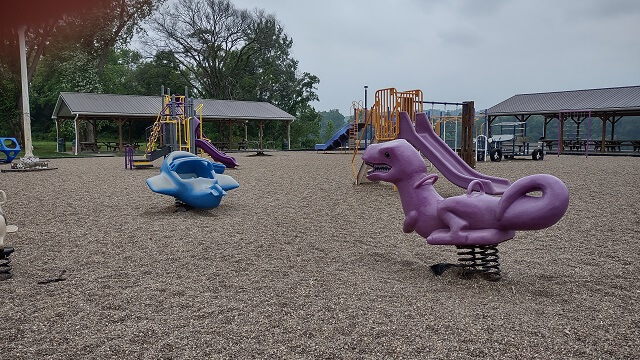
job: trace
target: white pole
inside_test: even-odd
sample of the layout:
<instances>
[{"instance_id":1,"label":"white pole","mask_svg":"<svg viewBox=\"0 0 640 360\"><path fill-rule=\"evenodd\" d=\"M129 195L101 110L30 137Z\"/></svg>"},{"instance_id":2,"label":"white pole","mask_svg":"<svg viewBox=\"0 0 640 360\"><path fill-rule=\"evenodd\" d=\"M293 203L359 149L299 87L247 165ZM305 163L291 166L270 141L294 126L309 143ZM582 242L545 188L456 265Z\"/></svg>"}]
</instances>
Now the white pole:
<instances>
[{"instance_id":1,"label":"white pole","mask_svg":"<svg viewBox=\"0 0 640 360\"><path fill-rule=\"evenodd\" d=\"M446 121L443 121L441 116L440 120L442 124L443 141L446 143Z\"/></svg>"},{"instance_id":2,"label":"white pole","mask_svg":"<svg viewBox=\"0 0 640 360\"><path fill-rule=\"evenodd\" d=\"M21 67L21 79L22 95L23 117L24 130L25 150L25 158L33 157L33 149L31 135L31 128L29 104L29 94L27 76L25 36L26 26L20 27L18 32L19 38L20 57Z\"/></svg>"},{"instance_id":3,"label":"white pole","mask_svg":"<svg viewBox=\"0 0 640 360\"><path fill-rule=\"evenodd\" d=\"M458 124L457 120L458 119L454 120L455 129L454 142L454 152L457 152L457 148L458 132Z\"/></svg>"},{"instance_id":4,"label":"white pole","mask_svg":"<svg viewBox=\"0 0 640 360\"><path fill-rule=\"evenodd\" d=\"M59 128L59 123L58 119L55 120L56 130L56 152L62 152L59 149L58 143L60 135Z\"/></svg>"}]
</instances>

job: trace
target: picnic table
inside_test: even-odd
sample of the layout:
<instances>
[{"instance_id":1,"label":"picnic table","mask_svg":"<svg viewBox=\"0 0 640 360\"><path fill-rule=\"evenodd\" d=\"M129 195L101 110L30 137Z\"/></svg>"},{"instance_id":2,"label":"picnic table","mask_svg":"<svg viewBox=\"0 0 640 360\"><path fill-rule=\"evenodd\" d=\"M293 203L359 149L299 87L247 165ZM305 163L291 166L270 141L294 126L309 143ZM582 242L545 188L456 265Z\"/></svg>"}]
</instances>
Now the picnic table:
<instances>
[{"instance_id":1,"label":"picnic table","mask_svg":"<svg viewBox=\"0 0 640 360\"><path fill-rule=\"evenodd\" d=\"M602 140L578 139L571 140L563 140L563 147L565 150L576 151L584 151L588 147L593 147L593 151L600 151L602 148ZM640 140L605 140L604 147L607 152L621 152L623 147L631 145L634 152L640 151ZM543 139L539 140L544 143L547 150L552 150L553 145L558 140Z\"/></svg>"},{"instance_id":2,"label":"picnic table","mask_svg":"<svg viewBox=\"0 0 640 360\"><path fill-rule=\"evenodd\" d=\"M213 144L218 150L222 151L229 150L229 143L227 142L213 142Z\"/></svg>"},{"instance_id":3,"label":"picnic table","mask_svg":"<svg viewBox=\"0 0 640 360\"><path fill-rule=\"evenodd\" d=\"M556 140L548 139L541 139L543 140L539 140L544 143L544 145L548 150L552 150L553 144Z\"/></svg>"},{"instance_id":4,"label":"picnic table","mask_svg":"<svg viewBox=\"0 0 640 360\"><path fill-rule=\"evenodd\" d=\"M621 151L621 147L625 141L626 140L606 140L604 144L606 151L612 152L617 151ZM603 145L601 140L590 140L592 141L589 141L594 143L594 151L596 151L601 150Z\"/></svg>"},{"instance_id":5,"label":"picnic table","mask_svg":"<svg viewBox=\"0 0 640 360\"><path fill-rule=\"evenodd\" d=\"M95 142L80 142L80 151L90 151L97 152L99 151L99 147L97 143Z\"/></svg>"},{"instance_id":6,"label":"picnic table","mask_svg":"<svg viewBox=\"0 0 640 360\"><path fill-rule=\"evenodd\" d=\"M110 151L114 151L118 150L119 152L119 142L111 141L107 141L105 142L101 142L101 144L102 144L106 147L107 151L112 150Z\"/></svg>"}]
</instances>

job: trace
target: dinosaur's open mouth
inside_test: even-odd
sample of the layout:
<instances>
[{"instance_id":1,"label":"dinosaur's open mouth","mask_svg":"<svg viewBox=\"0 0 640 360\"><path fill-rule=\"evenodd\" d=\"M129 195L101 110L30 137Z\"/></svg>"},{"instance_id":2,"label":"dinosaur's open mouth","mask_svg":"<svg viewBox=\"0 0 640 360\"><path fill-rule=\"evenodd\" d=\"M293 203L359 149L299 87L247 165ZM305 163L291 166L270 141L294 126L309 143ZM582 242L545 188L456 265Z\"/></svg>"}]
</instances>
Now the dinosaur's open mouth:
<instances>
[{"instance_id":1,"label":"dinosaur's open mouth","mask_svg":"<svg viewBox=\"0 0 640 360\"><path fill-rule=\"evenodd\" d=\"M372 169L368 170L367 175L369 175L375 173L388 173L391 169L392 167L388 165L384 164L378 164L366 163L367 165L371 167L371 168Z\"/></svg>"}]
</instances>

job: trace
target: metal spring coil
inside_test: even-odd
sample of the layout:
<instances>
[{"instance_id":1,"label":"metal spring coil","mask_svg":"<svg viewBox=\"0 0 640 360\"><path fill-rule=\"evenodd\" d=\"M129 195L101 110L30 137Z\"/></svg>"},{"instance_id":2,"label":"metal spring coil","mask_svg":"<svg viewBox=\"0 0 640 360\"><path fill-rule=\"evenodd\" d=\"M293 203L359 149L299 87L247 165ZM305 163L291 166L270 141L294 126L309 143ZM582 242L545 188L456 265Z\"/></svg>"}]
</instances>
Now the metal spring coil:
<instances>
[{"instance_id":1,"label":"metal spring coil","mask_svg":"<svg viewBox=\"0 0 640 360\"><path fill-rule=\"evenodd\" d=\"M499 265L499 259L498 250L496 245L487 245L485 246L455 246L459 250L457 253L460 266L473 272L480 272L485 274L495 280L497 280L501 277Z\"/></svg>"},{"instance_id":2,"label":"metal spring coil","mask_svg":"<svg viewBox=\"0 0 640 360\"><path fill-rule=\"evenodd\" d=\"M1 279L6 278L11 275L11 268L10 264L11 260L10 260L9 256L13 250L8 251L9 247L4 249L0 250L0 275L4 275Z\"/></svg>"}]
</instances>

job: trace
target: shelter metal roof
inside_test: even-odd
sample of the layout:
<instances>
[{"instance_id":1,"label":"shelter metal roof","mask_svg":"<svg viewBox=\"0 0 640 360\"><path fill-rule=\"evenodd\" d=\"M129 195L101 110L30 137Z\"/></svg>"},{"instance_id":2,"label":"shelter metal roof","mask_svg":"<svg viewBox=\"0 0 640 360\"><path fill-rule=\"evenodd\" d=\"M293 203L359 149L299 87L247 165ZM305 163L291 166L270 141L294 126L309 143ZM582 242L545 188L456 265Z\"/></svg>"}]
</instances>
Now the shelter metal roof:
<instances>
[{"instance_id":1,"label":"shelter metal roof","mask_svg":"<svg viewBox=\"0 0 640 360\"><path fill-rule=\"evenodd\" d=\"M73 118L77 115L94 118L115 118L119 117L134 118L144 118L155 119L162 108L162 96L146 96L66 92L61 92L52 116L53 119L64 119ZM291 121L296 118L272 104L265 102L225 100L201 99L194 99L194 105L203 104L203 120L213 119L220 120L284 120Z\"/></svg>"},{"instance_id":2,"label":"shelter metal roof","mask_svg":"<svg viewBox=\"0 0 640 360\"><path fill-rule=\"evenodd\" d=\"M525 114L551 114L568 111L586 111L607 112L611 111L618 112L631 112L636 113L640 111L640 86L628 86L624 87L579 90L516 95L488 109L486 114L495 116Z\"/></svg>"}]
</instances>

